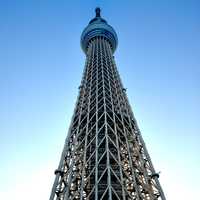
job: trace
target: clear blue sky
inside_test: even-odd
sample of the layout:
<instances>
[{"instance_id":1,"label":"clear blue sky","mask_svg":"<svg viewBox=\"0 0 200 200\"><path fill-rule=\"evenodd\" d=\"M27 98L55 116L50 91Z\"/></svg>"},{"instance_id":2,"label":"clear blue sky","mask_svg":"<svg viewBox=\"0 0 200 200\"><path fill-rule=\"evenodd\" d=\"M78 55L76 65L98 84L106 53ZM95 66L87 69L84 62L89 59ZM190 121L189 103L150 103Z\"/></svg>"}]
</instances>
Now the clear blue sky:
<instances>
[{"instance_id":1,"label":"clear blue sky","mask_svg":"<svg viewBox=\"0 0 200 200\"><path fill-rule=\"evenodd\" d=\"M82 74L85 58L80 46L80 36L83 29L94 15L94 8L99 5L102 9L102 15L116 30L119 40L119 45L115 55L116 61L123 83L127 90L128 96L156 170L161 172L160 180L168 200L199 200L200 160L200 122L199 118L200 108L199 104L200 100L200 2L196 0L167 0L163 1L135 0L104 0L100 1L90 0L56 1L46 0L5 0L0 3L0 123L0 150L1 154L0 167L0 199L13 200L41 200L48 199L54 179L54 171L57 167L60 157L73 111Z\"/></svg>"}]
</instances>

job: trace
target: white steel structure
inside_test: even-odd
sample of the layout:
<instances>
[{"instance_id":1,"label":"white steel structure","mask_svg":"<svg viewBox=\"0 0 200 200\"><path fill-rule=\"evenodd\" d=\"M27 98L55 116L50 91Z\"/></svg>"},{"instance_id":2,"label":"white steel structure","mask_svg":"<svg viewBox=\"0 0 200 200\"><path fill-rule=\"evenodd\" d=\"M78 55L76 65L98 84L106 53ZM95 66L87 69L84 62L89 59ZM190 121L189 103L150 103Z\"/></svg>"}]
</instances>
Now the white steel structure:
<instances>
[{"instance_id":1,"label":"white steel structure","mask_svg":"<svg viewBox=\"0 0 200 200\"><path fill-rule=\"evenodd\" d=\"M74 200L78 199L83 200L166 200L158 180L159 176L155 171L141 135L126 95L126 90L123 86L115 64L113 54L117 46L117 36L114 30L100 15L100 9L96 8L96 17L90 21L89 25L84 30L81 37L81 46L86 55L86 63L77 102L71 124L58 169L55 172L56 176L51 195L49 200Z\"/></svg>"}]
</instances>

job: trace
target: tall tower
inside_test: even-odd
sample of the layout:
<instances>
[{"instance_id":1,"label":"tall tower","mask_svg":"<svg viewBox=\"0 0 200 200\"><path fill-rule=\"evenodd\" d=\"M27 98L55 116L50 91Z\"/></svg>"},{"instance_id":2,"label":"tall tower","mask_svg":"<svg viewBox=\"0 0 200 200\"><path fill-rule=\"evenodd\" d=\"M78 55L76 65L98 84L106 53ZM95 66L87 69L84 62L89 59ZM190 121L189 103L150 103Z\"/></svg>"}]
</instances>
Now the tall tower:
<instances>
[{"instance_id":1,"label":"tall tower","mask_svg":"<svg viewBox=\"0 0 200 200\"><path fill-rule=\"evenodd\" d=\"M118 72L115 63L113 55L117 46L117 35L113 28L101 17L99 8L96 8L96 17L90 21L88 26L84 30L81 37L81 46L86 56L86 62L82 80L79 89L79 94L66 141L65 142L64 148L58 168L55 172L56 176L51 195L50 200L133 200L166 200L158 180L159 176L155 171L141 135L127 98L126 94L126 90L123 86Z\"/></svg>"}]
</instances>

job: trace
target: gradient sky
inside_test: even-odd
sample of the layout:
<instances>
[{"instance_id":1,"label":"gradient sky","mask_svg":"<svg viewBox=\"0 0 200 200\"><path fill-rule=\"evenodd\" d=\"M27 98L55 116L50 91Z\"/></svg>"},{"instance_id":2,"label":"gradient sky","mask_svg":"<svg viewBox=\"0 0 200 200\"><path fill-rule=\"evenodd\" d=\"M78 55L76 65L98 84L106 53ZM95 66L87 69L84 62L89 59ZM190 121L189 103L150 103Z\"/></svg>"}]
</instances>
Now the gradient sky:
<instances>
[{"instance_id":1,"label":"gradient sky","mask_svg":"<svg viewBox=\"0 0 200 200\"><path fill-rule=\"evenodd\" d=\"M99 5L102 9L102 15L115 29L118 35L119 43L115 56L116 62L125 88L140 128L156 170L161 171L160 180L162 186L168 200L199 200L200 178L200 124L199 120L200 106L200 5L199 0L136 0L104 0L100 1L90 0L69 1L65 0L54 1L50 0L1 0L0 5L0 120L0 150L1 154L0 167L0 199L11 200L41 200L48 199L54 179L54 170L57 168L72 115L84 66L85 56L80 47L80 36L83 29L94 16L94 8Z\"/></svg>"}]
</instances>

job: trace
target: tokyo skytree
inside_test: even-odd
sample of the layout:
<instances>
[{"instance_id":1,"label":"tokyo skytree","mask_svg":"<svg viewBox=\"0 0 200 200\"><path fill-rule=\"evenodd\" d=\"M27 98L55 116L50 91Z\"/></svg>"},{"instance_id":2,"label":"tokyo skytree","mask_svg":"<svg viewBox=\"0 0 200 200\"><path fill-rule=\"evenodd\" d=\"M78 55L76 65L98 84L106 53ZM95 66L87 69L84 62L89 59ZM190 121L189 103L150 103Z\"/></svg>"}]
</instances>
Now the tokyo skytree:
<instances>
[{"instance_id":1,"label":"tokyo skytree","mask_svg":"<svg viewBox=\"0 0 200 200\"><path fill-rule=\"evenodd\" d=\"M81 47L86 56L86 61L84 69L83 76L79 89L79 93L78 97L68 134L66 139L58 168L55 171L55 179L50 197L50 200L151 200L166 200L159 181L159 174L155 171L131 108L127 98L126 91L122 84L114 59L113 55L117 47L118 41L117 35L114 29L101 17L100 8L96 8L96 16L90 21L88 25L83 31L81 37Z\"/></svg>"}]
</instances>

